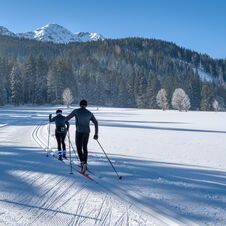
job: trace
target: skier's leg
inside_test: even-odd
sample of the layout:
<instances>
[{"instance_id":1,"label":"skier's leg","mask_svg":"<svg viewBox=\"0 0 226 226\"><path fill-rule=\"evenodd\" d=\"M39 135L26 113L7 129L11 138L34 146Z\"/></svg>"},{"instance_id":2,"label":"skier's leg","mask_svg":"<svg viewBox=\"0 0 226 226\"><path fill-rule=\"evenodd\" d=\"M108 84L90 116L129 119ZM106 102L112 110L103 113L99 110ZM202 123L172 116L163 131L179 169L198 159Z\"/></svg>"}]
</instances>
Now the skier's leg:
<instances>
[{"instance_id":1,"label":"skier's leg","mask_svg":"<svg viewBox=\"0 0 226 226\"><path fill-rule=\"evenodd\" d=\"M61 142L61 137L59 133L55 133L56 139L57 139L58 151L58 159L61 160L62 158Z\"/></svg>"},{"instance_id":2,"label":"skier's leg","mask_svg":"<svg viewBox=\"0 0 226 226\"><path fill-rule=\"evenodd\" d=\"M82 169L82 173L85 173L87 169L87 163L88 151L87 147L89 138L89 133L84 133L83 136L83 144L82 142L84 157L84 163Z\"/></svg>"},{"instance_id":3,"label":"skier's leg","mask_svg":"<svg viewBox=\"0 0 226 226\"><path fill-rule=\"evenodd\" d=\"M66 147L65 143L66 133L62 133L61 137L63 152L63 158L66 158Z\"/></svg>"},{"instance_id":4,"label":"skier's leg","mask_svg":"<svg viewBox=\"0 0 226 226\"><path fill-rule=\"evenodd\" d=\"M84 135L83 144L84 158L85 163L87 164L88 154L88 148L87 148L89 137L89 133L85 134Z\"/></svg>"},{"instance_id":5,"label":"skier's leg","mask_svg":"<svg viewBox=\"0 0 226 226\"><path fill-rule=\"evenodd\" d=\"M83 136L83 135L82 133L76 132L76 145L79 158L82 164L83 161L84 163L84 159L82 151Z\"/></svg>"}]
</instances>

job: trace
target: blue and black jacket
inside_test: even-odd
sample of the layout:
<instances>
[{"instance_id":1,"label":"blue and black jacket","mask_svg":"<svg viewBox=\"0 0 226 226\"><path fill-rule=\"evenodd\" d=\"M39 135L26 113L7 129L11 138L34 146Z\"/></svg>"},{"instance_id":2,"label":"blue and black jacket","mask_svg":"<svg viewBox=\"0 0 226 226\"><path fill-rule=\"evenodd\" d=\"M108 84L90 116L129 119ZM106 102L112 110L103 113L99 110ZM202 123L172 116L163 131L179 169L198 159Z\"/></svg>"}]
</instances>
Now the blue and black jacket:
<instances>
[{"instance_id":1,"label":"blue and black jacket","mask_svg":"<svg viewBox=\"0 0 226 226\"><path fill-rule=\"evenodd\" d=\"M95 135L98 135L98 123L96 119L92 113L90 111L83 107L76 109L71 112L66 118L66 121L68 121L72 118L75 117L76 121L76 131L80 133L90 133L90 121L92 121L94 123L95 127Z\"/></svg>"},{"instance_id":2,"label":"blue and black jacket","mask_svg":"<svg viewBox=\"0 0 226 226\"><path fill-rule=\"evenodd\" d=\"M69 129L69 125L68 121L67 121L65 116L64 116L60 113L59 113L54 117L52 119L52 115L49 115L49 122L55 122L56 128L56 133L67 133L68 127Z\"/></svg>"}]
</instances>

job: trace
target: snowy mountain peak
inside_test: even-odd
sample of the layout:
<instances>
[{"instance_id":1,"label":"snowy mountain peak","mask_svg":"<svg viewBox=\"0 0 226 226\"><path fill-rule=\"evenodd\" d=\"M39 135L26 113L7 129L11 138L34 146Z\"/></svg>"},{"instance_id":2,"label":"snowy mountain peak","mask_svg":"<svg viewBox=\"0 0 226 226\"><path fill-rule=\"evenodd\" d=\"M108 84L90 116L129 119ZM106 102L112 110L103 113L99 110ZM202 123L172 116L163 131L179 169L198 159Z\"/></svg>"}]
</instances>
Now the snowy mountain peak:
<instances>
[{"instance_id":1,"label":"snowy mountain peak","mask_svg":"<svg viewBox=\"0 0 226 226\"><path fill-rule=\"evenodd\" d=\"M57 24L49 24L47 25L42 27L35 30L36 31L31 31L23 33L17 33L16 35L21 38L33 39L41 41L47 41L57 43L63 43L65 44L71 42L82 42L93 41L102 40L104 39L102 35L96 33L84 32L79 32L74 34L70 31L62 26Z\"/></svg>"},{"instance_id":2,"label":"snowy mountain peak","mask_svg":"<svg viewBox=\"0 0 226 226\"><path fill-rule=\"evenodd\" d=\"M77 35L83 42L90 41L104 40L104 37L100 34L96 33L84 32L79 32L74 34Z\"/></svg>"},{"instance_id":3,"label":"snowy mountain peak","mask_svg":"<svg viewBox=\"0 0 226 226\"><path fill-rule=\"evenodd\" d=\"M35 33L34 39L44 41L51 41L57 43L67 43L71 42L80 41L74 34L65 28L57 24L49 24L45 26L37 29L34 31Z\"/></svg>"},{"instance_id":4,"label":"snowy mountain peak","mask_svg":"<svg viewBox=\"0 0 226 226\"><path fill-rule=\"evenodd\" d=\"M10 31L6 28L2 26L0 26L0 34L3 35L11 36L15 36L15 34L14 33Z\"/></svg>"}]
</instances>

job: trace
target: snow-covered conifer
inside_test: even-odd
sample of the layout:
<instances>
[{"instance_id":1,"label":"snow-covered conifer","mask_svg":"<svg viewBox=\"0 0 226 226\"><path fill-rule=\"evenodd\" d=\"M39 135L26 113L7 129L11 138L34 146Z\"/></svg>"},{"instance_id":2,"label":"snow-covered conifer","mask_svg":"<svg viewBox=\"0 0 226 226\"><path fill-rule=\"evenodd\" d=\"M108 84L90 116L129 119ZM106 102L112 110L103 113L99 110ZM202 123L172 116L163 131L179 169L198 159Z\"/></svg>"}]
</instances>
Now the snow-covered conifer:
<instances>
[{"instance_id":1,"label":"snow-covered conifer","mask_svg":"<svg viewBox=\"0 0 226 226\"><path fill-rule=\"evenodd\" d=\"M167 95L165 89L160 89L158 92L157 96L156 97L156 101L158 105L162 110L166 110L168 105L167 99Z\"/></svg>"},{"instance_id":2,"label":"snow-covered conifer","mask_svg":"<svg viewBox=\"0 0 226 226\"><path fill-rule=\"evenodd\" d=\"M186 110L186 111L189 110L190 106L190 100L188 96L184 91L183 89L179 88L175 89L175 90L173 94L171 103L174 109L178 109L179 111Z\"/></svg>"},{"instance_id":3,"label":"snow-covered conifer","mask_svg":"<svg viewBox=\"0 0 226 226\"><path fill-rule=\"evenodd\" d=\"M66 88L63 93L62 95L64 104L68 106L67 107L68 109L70 105L73 101L74 100L70 89L68 88Z\"/></svg>"},{"instance_id":4,"label":"snow-covered conifer","mask_svg":"<svg viewBox=\"0 0 226 226\"><path fill-rule=\"evenodd\" d=\"M217 96L217 97L213 102L213 106L212 104L214 111L224 111L225 110L224 105L224 101L222 97Z\"/></svg>"},{"instance_id":5,"label":"snow-covered conifer","mask_svg":"<svg viewBox=\"0 0 226 226\"><path fill-rule=\"evenodd\" d=\"M219 111L220 107L218 101L215 99L213 103L214 112L215 111Z\"/></svg>"}]
</instances>

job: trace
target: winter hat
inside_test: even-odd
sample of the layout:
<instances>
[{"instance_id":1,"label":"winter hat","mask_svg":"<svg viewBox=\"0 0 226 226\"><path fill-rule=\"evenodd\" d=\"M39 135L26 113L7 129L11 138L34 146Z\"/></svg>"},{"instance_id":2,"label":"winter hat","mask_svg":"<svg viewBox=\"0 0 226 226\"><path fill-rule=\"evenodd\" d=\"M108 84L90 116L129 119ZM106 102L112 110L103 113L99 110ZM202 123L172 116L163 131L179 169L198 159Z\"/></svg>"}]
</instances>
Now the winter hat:
<instances>
[{"instance_id":1,"label":"winter hat","mask_svg":"<svg viewBox=\"0 0 226 226\"><path fill-rule=\"evenodd\" d=\"M55 114L62 113L62 110L61 109L57 109L56 112L57 113Z\"/></svg>"},{"instance_id":2,"label":"winter hat","mask_svg":"<svg viewBox=\"0 0 226 226\"><path fill-rule=\"evenodd\" d=\"M80 106L87 106L87 101L85 100L81 100L80 102Z\"/></svg>"}]
</instances>

